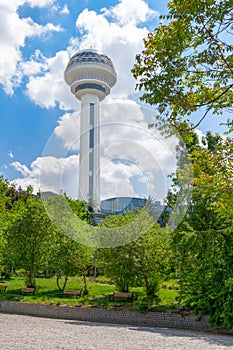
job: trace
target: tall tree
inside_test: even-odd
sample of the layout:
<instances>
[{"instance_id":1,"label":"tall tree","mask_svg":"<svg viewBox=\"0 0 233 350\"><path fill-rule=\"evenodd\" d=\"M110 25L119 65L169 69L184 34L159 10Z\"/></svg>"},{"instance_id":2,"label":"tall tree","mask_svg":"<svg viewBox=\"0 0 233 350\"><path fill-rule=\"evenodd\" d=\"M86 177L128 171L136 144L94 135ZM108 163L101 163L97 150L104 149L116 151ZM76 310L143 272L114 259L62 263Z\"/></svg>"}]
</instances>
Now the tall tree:
<instances>
[{"instance_id":1,"label":"tall tree","mask_svg":"<svg viewBox=\"0 0 233 350\"><path fill-rule=\"evenodd\" d=\"M233 305L231 296L233 285L233 232L232 228L233 208L233 143L231 139L220 140L218 135L215 136L209 133L207 139L207 148L192 150L191 155L193 162L193 192L188 205L188 210L185 219L177 228L174 235L174 248L177 259L177 264L180 288L183 293L184 300L197 312L201 314L206 313L210 314L210 320L213 325L217 327L226 326L224 327L233 328Z\"/></svg>"},{"instance_id":2,"label":"tall tree","mask_svg":"<svg viewBox=\"0 0 233 350\"><path fill-rule=\"evenodd\" d=\"M156 28L154 33L149 33L144 42L144 51L136 56L136 63L132 71L135 78L140 79L136 88L145 90L142 99L148 103L157 105L161 116L157 118L159 126L165 120L178 129L182 129L184 119L195 112L200 111L201 117L188 127L194 128L199 125L208 113L221 114L226 110L232 113L233 87L233 44L232 40L233 28L232 22L233 14L232 0L175 0L168 3L168 15L161 17L161 24ZM233 123L229 119L229 126L233 127Z\"/></svg>"}]
</instances>

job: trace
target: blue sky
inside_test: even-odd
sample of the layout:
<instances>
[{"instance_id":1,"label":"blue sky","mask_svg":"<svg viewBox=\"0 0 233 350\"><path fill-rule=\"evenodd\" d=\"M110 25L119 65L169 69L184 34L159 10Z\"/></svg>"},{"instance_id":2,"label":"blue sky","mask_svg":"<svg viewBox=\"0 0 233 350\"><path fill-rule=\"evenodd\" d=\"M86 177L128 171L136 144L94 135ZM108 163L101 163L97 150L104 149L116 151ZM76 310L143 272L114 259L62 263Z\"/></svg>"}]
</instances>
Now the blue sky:
<instances>
[{"instance_id":1,"label":"blue sky","mask_svg":"<svg viewBox=\"0 0 233 350\"><path fill-rule=\"evenodd\" d=\"M167 0L118 0L112 1L80 0L0 0L1 35L0 40L0 114L1 118L0 139L0 175L24 187L30 184L36 189L59 191L59 187L75 198L77 193L78 135L79 128L78 123L79 103L71 94L63 79L64 70L70 56L77 50L92 47L102 51L111 57L117 72L118 80L106 102L103 112L104 127L102 133L103 140L102 162L103 166L102 187L102 198L126 194L145 196L149 193L161 199L167 190L166 180L167 172L171 171L169 156L161 157L167 147L172 154L169 144L163 145L160 154L156 156L157 168L151 166L153 156L149 153L156 147L155 135L150 135L146 128L147 123L151 116L151 111L145 112L143 117L136 104L139 95L135 90L135 82L130 71L135 60L135 55L143 50L143 38L159 24L159 14L166 13ZM199 128L203 133L210 128L214 131L218 130L218 121L207 119ZM158 172L163 175L164 190L159 193L155 178L159 178ZM120 125L114 126L114 118L118 118L120 109L124 115ZM129 143L133 144L134 152L125 152L126 145L130 150ZM144 155L148 155L148 161L146 164ZM136 127L130 131L129 125ZM110 129L114 136L109 137ZM135 148L139 157L135 157Z\"/></svg>"}]
</instances>

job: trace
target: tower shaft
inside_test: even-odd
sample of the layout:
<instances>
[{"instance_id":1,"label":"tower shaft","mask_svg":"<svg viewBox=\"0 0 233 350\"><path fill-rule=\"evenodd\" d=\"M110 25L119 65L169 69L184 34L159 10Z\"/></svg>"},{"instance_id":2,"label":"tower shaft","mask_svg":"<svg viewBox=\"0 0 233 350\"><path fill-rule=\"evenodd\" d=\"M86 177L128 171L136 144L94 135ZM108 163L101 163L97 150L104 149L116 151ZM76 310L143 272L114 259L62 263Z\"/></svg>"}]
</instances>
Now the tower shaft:
<instances>
[{"instance_id":1,"label":"tower shaft","mask_svg":"<svg viewBox=\"0 0 233 350\"><path fill-rule=\"evenodd\" d=\"M91 94L86 94L81 97L81 109L80 132L80 147L79 170L79 198L89 203L95 212L96 211L100 210L100 147L99 104L99 99L97 95Z\"/></svg>"}]
</instances>

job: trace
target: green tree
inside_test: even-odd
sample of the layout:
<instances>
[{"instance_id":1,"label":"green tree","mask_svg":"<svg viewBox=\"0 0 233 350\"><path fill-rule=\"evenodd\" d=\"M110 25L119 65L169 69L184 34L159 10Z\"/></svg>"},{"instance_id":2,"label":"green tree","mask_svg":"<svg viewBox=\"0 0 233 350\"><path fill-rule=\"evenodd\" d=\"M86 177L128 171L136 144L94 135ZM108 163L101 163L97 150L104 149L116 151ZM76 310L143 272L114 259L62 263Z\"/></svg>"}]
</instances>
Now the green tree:
<instances>
[{"instance_id":1,"label":"green tree","mask_svg":"<svg viewBox=\"0 0 233 350\"><path fill-rule=\"evenodd\" d=\"M90 223L91 219L90 217L90 213L88 210L88 204L84 201L79 200L77 199L75 200L65 194L65 199L67 200L68 204L75 214L83 221Z\"/></svg>"},{"instance_id":2,"label":"green tree","mask_svg":"<svg viewBox=\"0 0 233 350\"><path fill-rule=\"evenodd\" d=\"M77 256L77 252L76 245L71 239L59 231L55 230L51 248L51 251L48 263L50 272L55 273L57 286L60 291L63 291L66 287L67 282L69 276L74 276L80 272L77 266L76 260Z\"/></svg>"},{"instance_id":3,"label":"green tree","mask_svg":"<svg viewBox=\"0 0 233 350\"><path fill-rule=\"evenodd\" d=\"M36 274L41 269L46 269L50 247L50 240L53 228L45 211L42 200L32 197L28 197L25 203L19 202L15 204L14 211L15 209L15 214L10 224L5 231L5 235L7 243L6 247L6 251L9 257L14 264L24 269L26 280L26 285L29 287L36 287Z\"/></svg>"},{"instance_id":4,"label":"green tree","mask_svg":"<svg viewBox=\"0 0 233 350\"><path fill-rule=\"evenodd\" d=\"M129 288L135 283L135 278L136 274L135 267L134 256L132 252L132 244L125 244L127 245L118 246L114 248L104 248L99 250L97 255L105 272L114 282L119 291L128 292ZM117 228L126 225L131 222L135 219L135 215L129 212L121 215L115 215L107 216L105 220L101 223L100 227Z\"/></svg>"},{"instance_id":5,"label":"green tree","mask_svg":"<svg viewBox=\"0 0 233 350\"><path fill-rule=\"evenodd\" d=\"M113 248L100 249L99 256L104 264L105 273L114 281L118 289L121 291L127 292L129 288L135 285L144 285L147 295L151 297L155 296L158 290L160 280L165 276L168 265L170 254L170 245L169 247L170 236L167 229L163 229L155 222L150 229L137 239L127 244ZM118 227L129 223L135 219L139 213L133 213L129 212L125 214L116 216L108 216L102 225L106 225L108 227Z\"/></svg>"},{"instance_id":6,"label":"green tree","mask_svg":"<svg viewBox=\"0 0 233 350\"><path fill-rule=\"evenodd\" d=\"M148 297L154 297L158 291L160 286L160 282L165 280L167 275L170 271L170 266L172 254L170 246L171 235L167 228L161 228L156 222L151 229L132 244L132 249L134 254L136 275L145 287L146 293Z\"/></svg>"},{"instance_id":7,"label":"green tree","mask_svg":"<svg viewBox=\"0 0 233 350\"><path fill-rule=\"evenodd\" d=\"M12 270L12 261L10 261L9 256L6 252L7 242L4 233L7 228L17 216L20 211L21 207L28 197L30 197L33 189L29 186L24 192L21 188L17 189L15 185L10 183L2 177L0 177L0 269L5 277L10 275L10 270Z\"/></svg>"},{"instance_id":8,"label":"green tree","mask_svg":"<svg viewBox=\"0 0 233 350\"><path fill-rule=\"evenodd\" d=\"M233 304L229 296L232 292L233 283L233 234L232 227L233 209L232 205L233 201L233 183L232 179L233 169L233 143L231 139L220 140L218 135L207 134L207 149L196 149L191 152L191 156L193 161L193 192L189 202L187 214L185 220L176 228L174 236L174 250L176 257L181 292L186 303L193 308L196 312L201 314L206 313L210 314L210 322L216 327L224 326L229 328L233 328Z\"/></svg>"},{"instance_id":9,"label":"green tree","mask_svg":"<svg viewBox=\"0 0 233 350\"><path fill-rule=\"evenodd\" d=\"M93 269L95 261L95 251L92 247L88 247L83 245L79 245L77 254L76 263L81 273L83 280L84 287L83 292L84 296L89 294L87 282L87 277Z\"/></svg>"},{"instance_id":10,"label":"green tree","mask_svg":"<svg viewBox=\"0 0 233 350\"><path fill-rule=\"evenodd\" d=\"M93 267L94 261L94 249L89 247L84 246L80 244L68 237L68 236L57 230L56 230L54 234L53 242L52 243L49 261L49 268L56 276L56 280L57 286L59 290L65 290L68 279L71 276L82 275L84 287L83 291L84 295L88 295L87 280L87 276Z\"/></svg>"},{"instance_id":11,"label":"green tree","mask_svg":"<svg viewBox=\"0 0 233 350\"><path fill-rule=\"evenodd\" d=\"M3 236L4 228L6 224L6 206L7 200L6 193L8 189L8 185L5 180L1 177L0 178L0 273L3 272L4 268L4 257L5 245L5 241Z\"/></svg>"},{"instance_id":12,"label":"green tree","mask_svg":"<svg viewBox=\"0 0 233 350\"><path fill-rule=\"evenodd\" d=\"M183 130L183 120L197 111L201 111L202 115L194 124L188 124L193 128L198 126L208 113L221 114L226 110L232 112L233 88L233 44L232 40L233 28L232 21L233 11L232 0L175 0L168 3L168 15L161 17L161 24L156 28L154 33L149 33L144 42L145 47L141 54L136 56L136 63L132 71L134 76L139 81L136 88L145 90L141 99L148 103L157 105L161 116L157 118L159 126L165 120L174 127ZM233 126L232 121L229 121L229 126ZM193 115L195 117L201 113Z\"/></svg>"},{"instance_id":13,"label":"green tree","mask_svg":"<svg viewBox=\"0 0 233 350\"><path fill-rule=\"evenodd\" d=\"M65 195L47 199L44 203L47 211L49 207L49 213L54 219L55 215L58 219L53 221L58 224L54 234L53 243L51 249L51 254L49 262L50 269L55 273L57 284L59 290L64 290L66 286L69 276L80 275L83 277L84 288L83 292L86 296L88 294L87 281L87 276L93 267L94 261L94 249L79 243L77 236L82 235L82 226L79 227L72 224L77 215L77 217L87 224L90 222L90 214L84 201L74 200ZM69 209L73 213L70 217ZM63 285L60 284L63 278Z\"/></svg>"}]
</instances>

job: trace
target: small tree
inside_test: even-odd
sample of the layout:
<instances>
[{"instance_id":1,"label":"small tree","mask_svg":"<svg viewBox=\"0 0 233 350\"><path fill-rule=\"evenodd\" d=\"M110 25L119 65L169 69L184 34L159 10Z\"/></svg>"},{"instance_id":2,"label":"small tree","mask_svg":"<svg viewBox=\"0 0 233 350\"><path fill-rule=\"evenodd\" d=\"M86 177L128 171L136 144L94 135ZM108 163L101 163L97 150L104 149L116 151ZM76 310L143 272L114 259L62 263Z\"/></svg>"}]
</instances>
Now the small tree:
<instances>
[{"instance_id":1,"label":"small tree","mask_svg":"<svg viewBox=\"0 0 233 350\"><path fill-rule=\"evenodd\" d=\"M82 246L78 243L59 231L56 231L52 245L51 250L51 255L49 261L49 265L50 269L54 272L56 276L56 280L58 289L63 291L66 287L69 276L82 275L83 279L84 287L84 295L88 295L87 281L86 277L90 270L93 266L94 260L93 254L94 252L92 248ZM61 285L62 278L64 278L63 284Z\"/></svg>"},{"instance_id":2,"label":"small tree","mask_svg":"<svg viewBox=\"0 0 233 350\"><path fill-rule=\"evenodd\" d=\"M7 242L7 253L11 259L15 264L24 269L27 287L36 287L36 274L38 270L46 267L50 248L50 239L53 228L47 215L44 209L43 203L39 200L30 196L23 205L22 203L17 203L17 209L10 225L6 230L5 235Z\"/></svg>"},{"instance_id":3,"label":"small tree","mask_svg":"<svg viewBox=\"0 0 233 350\"><path fill-rule=\"evenodd\" d=\"M154 297L158 291L161 280L164 280L169 269L170 264L171 252L170 243L171 237L170 232L165 228L161 228L156 222L153 227L144 235L134 242L132 249L134 253L136 266L137 275L139 280L142 280L145 286L147 297Z\"/></svg>"},{"instance_id":4,"label":"small tree","mask_svg":"<svg viewBox=\"0 0 233 350\"><path fill-rule=\"evenodd\" d=\"M132 244L127 244L122 246L118 246L114 248L110 248L100 249L98 253L98 259L102 261L103 268L105 272L114 282L119 291L128 292L130 286L134 285L135 275L136 275L135 266L134 256L132 250ZM125 225L129 223L135 219L135 215L129 212L121 215L112 215L107 217L101 224L102 227L115 228Z\"/></svg>"},{"instance_id":5,"label":"small tree","mask_svg":"<svg viewBox=\"0 0 233 350\"><path fill-rule=\"evenodd\" d=\"M137 239L128 244L113 248L101 249L100 252L100 256L104 265L105 273L113 280L120 291L128 291L130 286L138 285L139 283L145 285L146 292L148 296L153 297L158 290L161 277L164 274L169 262L170 250L169 244L170 238L169 232L165 229L160 228L155 222L149 230ZM136 219L138 214L128 212L126 215L109 216L103 224L113 228L130 222ZM145 216L148 215L145 210L140 211L140 216L144 212Z\"/></svg>"},{"instance_id":6,"label":"small tree","mask_svg":"<svg viewBox=\"0 0 233 350\"><path fill-rule=\"evenodd\" d=\"M93 256L94 252L92 248L85 246L81 244L82 240L80 237L85 237L85 232L82 232L82 223L87 227L90 220L90 213L86 210L87 206L85 202L72 199L66 196L58 196L54 198L49 198L44 201L45 206L57 228L55 232L50 261L50 268L56 275L58 290L64 290L66 286L69 276L79 275L81 274L83 278L84 288L84 294L88 295L87 281L86 276L91 268L93 267L94 260ZM61 286L61 280L64 276L64 282Z\"/></svg>"},{"instance_id":7,"label":"small tree","mask_svg":"<svg viewBox=\"0 0 233 350\"><path fill-rule=\"evenodd\" d=\"M75 242L68 237L59 231L55 230L54 238L52 243L51 252L49 260L49 267L52 272L55 273L57 286L60 291L63 291L66 287L67 282L69 276L73 276L80 273L76 263L77 255L77 248ZM64 278L63 284L61 284L62 278Z\"/></svg>"}]
</instances>

